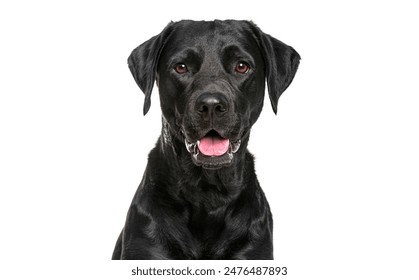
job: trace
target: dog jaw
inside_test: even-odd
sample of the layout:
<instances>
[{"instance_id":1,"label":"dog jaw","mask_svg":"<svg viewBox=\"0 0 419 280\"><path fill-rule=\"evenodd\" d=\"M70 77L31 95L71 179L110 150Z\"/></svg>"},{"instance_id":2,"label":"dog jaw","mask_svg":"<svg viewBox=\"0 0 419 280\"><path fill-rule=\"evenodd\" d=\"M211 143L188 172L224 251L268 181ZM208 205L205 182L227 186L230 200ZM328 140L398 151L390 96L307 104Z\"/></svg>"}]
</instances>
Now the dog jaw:
<instances>
[{"instance_id":1,"label":"dog jaw","mask_svg":"<svg viewBox=\"0 0 419 280\"><path fill-rule=\"evenodd\" d=\"M192 155L192 159L195 165L200 166L206 169L217 169L228 166L231 164L234 158L234 154L237 153L240 148L241 142L240 138L239 140L231 141L227 139L228 143L228 146L225 152L221 154L214 153L218 155L205 155L199 148L201 140L198 140L194 142L189 141L185 138L184 143L185 141L185 146L188 152Z\"/></svg>"}]
</instances>

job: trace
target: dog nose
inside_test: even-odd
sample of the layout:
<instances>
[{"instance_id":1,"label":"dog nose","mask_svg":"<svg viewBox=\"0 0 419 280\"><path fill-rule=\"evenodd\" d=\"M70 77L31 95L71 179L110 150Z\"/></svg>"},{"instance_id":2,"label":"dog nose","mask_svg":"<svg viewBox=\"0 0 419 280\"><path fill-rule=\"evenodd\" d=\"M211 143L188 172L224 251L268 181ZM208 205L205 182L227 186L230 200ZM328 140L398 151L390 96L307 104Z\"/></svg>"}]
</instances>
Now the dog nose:
<instances>
[{"instance_id":1,"label":"dog nose","mask_svg":"<svg viewBox=\"0 0 419 280\"><path fill-rule=\"evenodd\" d=\"M228 102L226 98L222 94L218 93L204 93L199 96L196 103L196 110L200 116L201 115L204 118L219 116L227 112L228 110Z\"/></svg>"}]
</instances>

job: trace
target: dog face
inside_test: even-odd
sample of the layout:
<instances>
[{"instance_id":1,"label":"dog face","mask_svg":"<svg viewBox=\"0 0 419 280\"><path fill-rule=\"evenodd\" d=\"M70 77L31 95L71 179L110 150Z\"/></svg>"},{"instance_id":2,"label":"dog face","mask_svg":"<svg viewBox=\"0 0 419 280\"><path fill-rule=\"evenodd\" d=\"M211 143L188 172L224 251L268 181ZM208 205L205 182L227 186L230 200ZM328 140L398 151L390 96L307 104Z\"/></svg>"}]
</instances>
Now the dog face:
<instances>
[{"instance_id":1,"label":"dog face","mask_svg":"<svg viewBox=\"0 0 419 280\"><path fill-rule=\"evenodd\" d=\"M261 31L253 23L245 21L218 21L206 22L183 21L169 24L162 32L134 50L129 59L129 66L137 83L147 96L144 105L144 115L148 111L150 104L150 97L155 79L158 85L163 116L174 136L180 141L184 142L186 150L190 153L193 163L208 169L216 169L230 165L233 161L236 153L244 149L251 127L259 117L263 104L266 78L272 107L276 114L278 98L291 82L297 69L300 57L295 50Z\"/></svg>"}]
</instances>

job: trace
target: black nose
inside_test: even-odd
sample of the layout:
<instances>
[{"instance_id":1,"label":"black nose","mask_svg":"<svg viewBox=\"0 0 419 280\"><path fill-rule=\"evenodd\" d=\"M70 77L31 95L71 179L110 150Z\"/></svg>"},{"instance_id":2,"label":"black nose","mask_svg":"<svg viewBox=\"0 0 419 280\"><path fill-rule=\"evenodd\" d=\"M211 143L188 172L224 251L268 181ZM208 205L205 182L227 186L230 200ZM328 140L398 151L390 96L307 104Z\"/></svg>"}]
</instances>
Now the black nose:
<instances>
[{"instance_id":1,"label":"black nose","mask_svg":"<svg viewBox=\"0 0 419 280\"><path fill-rule=\"evenodd\" d=\"M202 93L198 98L196 102L196 110L199 115L205 119L208 118L213 118L222 115L228 111L228 102L226 98L223 94L219 93Z\"/></svg>"}]
</instances>

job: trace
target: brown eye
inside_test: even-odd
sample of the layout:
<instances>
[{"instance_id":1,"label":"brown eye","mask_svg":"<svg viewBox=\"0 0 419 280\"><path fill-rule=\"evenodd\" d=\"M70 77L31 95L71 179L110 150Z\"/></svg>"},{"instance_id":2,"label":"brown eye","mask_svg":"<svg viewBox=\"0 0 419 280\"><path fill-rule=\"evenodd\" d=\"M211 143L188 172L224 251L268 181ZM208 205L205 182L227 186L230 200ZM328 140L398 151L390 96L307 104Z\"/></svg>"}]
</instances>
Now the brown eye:
<instances>
[{"instance_id":1,"label":"brown eye","mask_svg":"<svg viewBox=\"0 0 419 280\"><path fill-rule=\"evenodd\" d=\"M241 62L237 63L237 64L235 68L235 71L241 74L249 73L247 72L250 70L250 66L247 63Z\"/></svg>"},{"instance_id":2,"label":"brown eye","mask_svg":"<svg viewBox=\"0 0 419 280\"><path fill-rule=\"evenodd\" d=\"M175 71L179 74L183 74L189 71L188 70L188 69L186 65L181 63L179 64L177 64L174 69L175 69Z\"/></svg>"}]
</instances>

